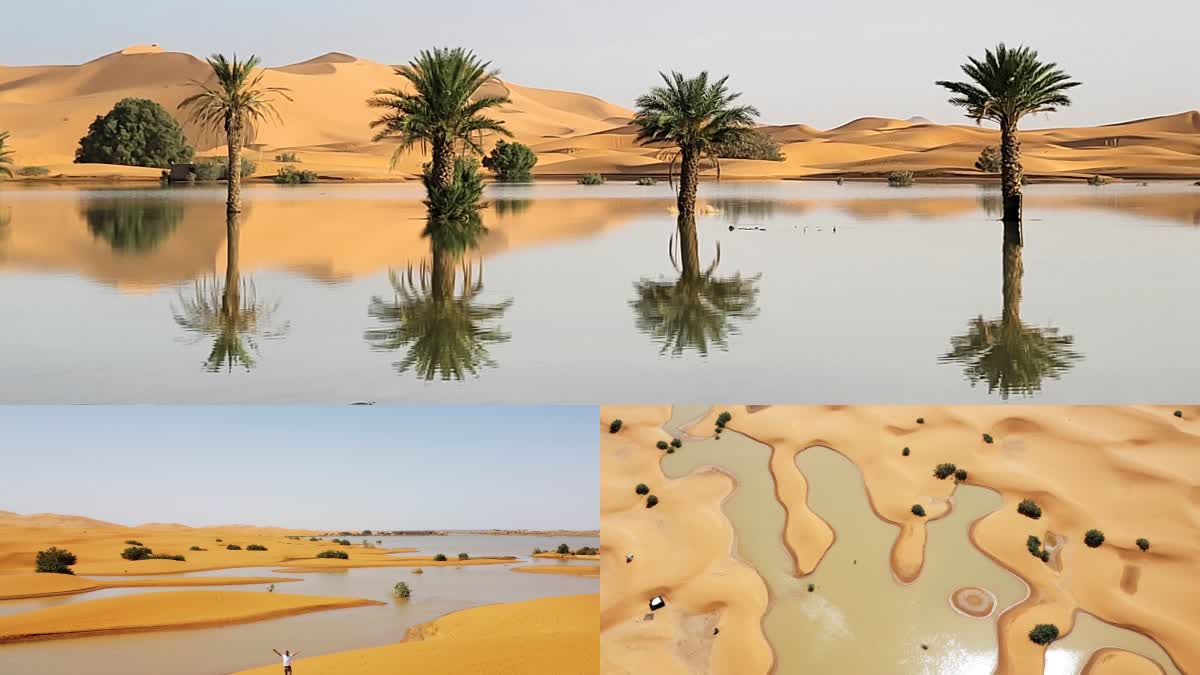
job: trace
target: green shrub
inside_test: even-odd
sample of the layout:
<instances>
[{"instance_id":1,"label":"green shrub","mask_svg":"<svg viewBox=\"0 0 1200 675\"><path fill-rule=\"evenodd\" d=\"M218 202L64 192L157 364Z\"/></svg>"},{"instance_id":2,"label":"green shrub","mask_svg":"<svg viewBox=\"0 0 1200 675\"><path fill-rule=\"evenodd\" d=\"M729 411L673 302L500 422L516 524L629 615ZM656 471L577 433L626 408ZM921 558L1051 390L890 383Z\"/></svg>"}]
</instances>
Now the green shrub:
<instances>
[{"instance_id":1,"label":"green shrub","mask_svg":"<svg viewBox=\"0 0 1200 675\"><path fill-rule=\"evenodd\" d=\"M227 158L218 158L196 163L195 168L196 180L203 181L227 180L228 176ZM241 157L241 177L246 178L252 176L258 166L246 157Z\"/></svg>"},{"instance_id":2,"label":"green shrub","mask_svg":"<svg viewBox=\"0 0 1200 675\"><path fill-rule=\"evenodd\" d=\"M1104 534L1099 529L1090 529L1085 534L1084 541L1087 546L1093 548L1097 548L1103 544L1105 540Z\"/></svg>"},{"instance_id":3,"label":"green shrub","mask_svg":"<svg viewBox=\"0 0 1200 675\"><path fill-rule=\"evenodd\" d=\"M314 542L320 541L320 538L318 537L311 537L310 536L309 541Z\"/></svg>"},{"instance_id":4,"label":"green shrub","mask_svg":"<svg viewBox=\"0 0 1200 675\"><path fill-rule=\"evenodd\" d=\"M242 550L242 546L235 544L230 544L226 546L227 551L228 550Z\"/></svg>"},{"instance_id":5,"label":"green shrub","mask_svg":"<svg viewBox=\"0 0 1200 675\"><path fill-rule=\"evenodd\" d=\"M784 161L787 157L780 151L780 145L762 131L755 129L749 129L727 142L715 144L714 149L719 158L744 159L775 161Z\"/></svg>"},{"instance_id":6,"label":"green shrub","mask_svg":"<svg viewBox=\"0 0 1200 675\"><path fill-rule=\"evenodd\" d=\"M37 552L35 560L35 571L39 573L74 574L70 567L77 563L77 557L66 549L60 549L56 547Z\"/></svg>"},{"instance_id":7,"label":"green shrub","mask_svg":"<svg viewBox=\"0 0 1200 675\"><path fill-rule=\"evenodd\" d=\"M905 446L902 450L902 456L906 456L904 457L910 456L910 448Z\"/></svg>"},{"instance_id":8,"label":"green shrub","mask_svg":"<svg viewBox=\"0 0 1200 675\"><path fill-rule=\"evenodd\" d=\"M673 438L670 444L670 446L677 449L682 447L682 442L680 438Z\"/></svg>"},{"instance_id":9,"label":"green shrub","mask_svg":"<svg viewBox=\"0 0 1200 675\"><path fill-rule=\"evenodd\" d=\"M201 547L193 545L188 549L191 551L205 551L208 550Z\"/></svg>"},{"instance_id":10,"label":"green shrub","mask_svg":"<svg viewBox=\"0 0 1200 675\"><path fill-rule=\"evenodd\" d=\"M647 497L646 504L646 508L652 508L657 505L659 501L657 497L651 494Z\"/></svg>"},{"instance_id":11,"label":"green shrub","mask_svg":"<svg viewBox=\"0 0 1200 675\"><path fill-rule=\"evenodd\" d=\"M510 143L499 139L493 150L482 161L483 167L493 172L499 181L527 181L531 179L531 170L537 164L538 159L534 151L524 144L514 142Z\"/></svg>"},{"instance_id":12,"label":"green shrub","mask_svg":"<svg viewBox=\"0 0 1200 675\"><path fill-rule=\"evenodd\" d=\"M433 560L436 561L442 562L447 560L447 557L443 554L439 553L434 556Z\"/></svg>"},{"instance_id":13,"label":"green shrub","mask_svg":"<svg viewBox=\"0 0 1200 675\"><path fill-rule=\"evenodd\" d=\"M332 542L342 546L350 546L351 542L347 539L341 538L332 539Z\"/></svg>"},{"instance_id":14,"label":"green shrub","mask_svg":"<svg viewBox=\"0 0 1200 675\"><path fill-rule=\"evenodd\" d=\"M1039 538L1033 535L1029 535L1027 538L1027 549L1033 556L1041 558L1043 553L1042 548L1042 544Z\"/></svg>"},{"instance_id":15,"label":"green shrub","mask_svg":"<svg viewBox=\"0 0 1200 675\"><path fill-rule=\"evenodd\" d=\"M655 186L657 182L655 178L651 177L641 177L636 180L636 185L641 186Z\"/></svg>"},{"instance_id":16,"label":"green shrub","mask_svg":"<svg viewBox=\"0 0 1200 675\"><path fill-rule=\"evenodd\" d=\"M1174 416L1178 418L1182 418L1183 414L1181 410L1175 410L1173 414Z\"/></svg>"},{"instance_id":17,"label":"green shrub","mask_svg":"<svg viewBox=\"0 0 1200 675\"><path fill-rule=\"evenodd\" d=\"M556 551L559 554L569 554L570 550L569 546L564 543L559 545Z\"/></svg>"},{"instance_id":18,"label":"green shrub","mask_svg":"<svg viewBox=\"0 0 1200 675\"><path fill-rule=\"evenodd\" d=\"M142 542L135 540L130 539L132 540L126 540L124 543L131 546L143 546Z\"/></svg>"},{"instance_id":19,"label":"green shrub","mask_svg":"<svg viewBox=\"0 0 1200 675\"><path fill-rule=\"evenodd\" d=\"M985 433L981 435L983 441L988 444L992 444L994 441L993 437L989 433Z\"/></svg>"},{"instance_id":20,"label":"green shrub","mask_svg":"<svg viewBox=\"0 0 1200 675\"><path fill-rule=\"evenodd\" d=\"M960 482L967 480L968 474L967 470L960 468L955 471L955 479Z\"/></svg>"},{"instance_id":21,"label":"green shrub","mask_svg":"<svg viewBox=\"0 0 1200 675\"><path fill-rule=\"evenodd\" d=\"M716 426L723 429L732 419L732 415L728 411L724 411L719 414L716 420Z\"/></svg>"},{"instance_id":22,"label":"green shrub","mask_svg":"<svg viewBox=\"0 0 1200 675\"><path fill-rule=\"evenodd\" d=\"M16 174L25 177L39 177L49 175L49 168L42 166L24 166L17 169Z\"/></svg>"},{"instance_id":23,"label":"green shrub","mask_svg":"<svg viewBox=\"0 0 1200 675\"><path fill-rule=\"evenodd\" d=\"M1018 505L1017 511L1021 514L1033 519L1039 519L1042 514L1041 508L1037 503L1030 499L1023 499Z\"/></svg>"},{"instance_id":24,"label":"green shrub","mask_svg":"<svg viewBox=\"0 0 1200 675\"><path fill-rule=\"evenodd\" d=\"M169 168L172 164L192 161L193 149L187 143L180 125L162 105L148 99L126 98L120 101L105 115L96 117L85 136L80 140L75 159L75 163L96 163L163 168Z\"/></svg>"},{"instance_id":25,"label":"green shrub","mask_svg":"<svg viewBox=\"0 0 1200 675\"><path fill-rule=\"evenodd\" d=\"M585 556L592 555L598 555L598 549L593 547L581 547L574 552L575 555Z\"/></svg>"},{"instance_id":26,"label":"green shrub","mask_svg":"<svg viewBox=\"0 0 1200 675\"><path fill-rule=\"evenodd\" d=\"M153 553L151 549L141 546L132 546L127 548L121 553L121 557L126 560L135 561L148 559Z\"/></svg>"},{"instance_id":27,"label":"green shrub","mask_svg":"<svg viewBox=\"0 0 1200 675\"><path fill-rule=\"evenodd\" d=\"M623 424L622 419L614 419L610 424L609 428L609 432L614 434L618 432L621 428Z\"/></svg>"},{"instance_id":28,"label":"green shrub","mask_svg":"<svg viewBox=\"0 0 1200 675\"><path fill-rule=\"evenodd\" d=\"M535 547L535 549L533 549L533 555L541 554L547 552L543 550Z\"/></svg>"},{"instance_id":29,"label":"green shrub","mask_svg":"<svg viewBox=\"0 0 1200 675\"><path fill-rule=\"evenodd\" d=\"M898 187L907 187L913 185L915 181L914 174L910 171L893 171L888 174L887 181L889 186Z\"/></svg>"},{"instance_id":30,"label":"green shrub","mask_svg":"<svg viewBox=\"0 0 1200 675\"><path fill-rule=\"evenodd\" d=\"M339 550L327 550L317 553L315 558L338 559L346 560L350 557L347 552Z\"/></svg>"},{"instance_id":31,"label":"green shrub","mask_svg":"<svg viewBox=\"0 0 1200 675\"><path fill-rule=\"evenodd\" d=\"M636 494L641 495L645 495L649 493L649 487L643 483L639 483L635 488Z\"/></svg>"},{"instance_id":32,"label":"green shrub","mask_svg":"<svg viewBox=\"0 0 1200 675\"><path fill-rule=\"evenodd\" d=\"M148 556L148 559L162 559L178 561L182 562L187 561L183 555L155 554Z\"/></svg>"},{"instance_id":33,"label":"green shrub","mask_svg":"<svg viewBox=\"0 0 1200 675\"><path fill-rule=\"evenodd\" d=\"M1059 630L1054 624L1038 624L1029 632L1029 637L1032 642L1041 645L1046 645L1057 639L1059 635Z\"/></svg>"},{"instance_id":34,"label":"green shrub","mask_svg":"<svg viewBox=\"0 0 1200 675\"><path fill-rule=\"evenodd\" d=\"M911 508L911 512L915 515L919 517L926 517L926 512L922 505L918 504L914 504Z\"/></svg>"},{"instance_id":35,"label":"green shrub","mask_svg":"<svg viewBox=\"0 0 1200 675\"><path fill-rule=\"evenodd\" d=\"M251 544L246 546L246 550L253 551L267 551L268 549L267 547L257 544Z\"/></svg>"},{"instance_id":36,"label":"green shrub","mask_svg":"<svg viewBox=\"0 0 1200 675\"><path fill-rule=\"evenodd\" d=\"M411 595L411 590L405 582L402 581L395 584L393 591L393 593L396 597L403 598L409 598Z\"/></svg>"},{"instance_id":37,"label":"green shrub","mask_svg":"<svg viewBox=\"0 0 1200 675\"><path fill-rule=\"evenodd\" d=\"M1135 543L1140 550L1144 552L1150 548L1150 544L1148 540L1144 538L1138 538Z\"/></svg>"},{"instance_id":38,"label":"green shrub","mask_svg":"<svg viewBox=\"0 0 1200 675\"><path fill-rule=\"evenodd\" d=\"M582 176L577 180L577 183L583 185L598 185L606 183L606 178L602 175L598 173L590 173Z\"/></svg>"},{"instance_id":39,"label":"green shrub","mask_svg":"<svg viewBox=\"0 0 1200 675\"><path fill-rule=\"evenodd\" d=\"M276 154L274 158L276 162L289 163L300 163L301 161L295 152L283 152L285 153Z\"/></svg>"},{"instance_id":40,"label":"green shrub","mask_svg":"<svg viewBox=\"0 0 1200 675\"><path fill-rule=\"evenodd\" d=\"M668 453L666 454L672 454L675 452L675 448L673 447L669 447L666 452Z\"/></svg>"},{"instance_id":41,"label":"green shrub","mask_svg":"<svg viewBox=\"0 0 1200 675\"><path fill-rule=\"evenodd\" d=\"M280 167L273 179L276 184L289 185L304 184L308 184L317 182L318 178L317 174L307 169L301 170L289 165L289 166Z\"/></svg>"},{"instance_id":42,"label":"green shrub","mask_svg":"<svg viewBox=\"0 0 1200 675\"><path fill-rule=\"evenodd\" d=\"M1088 184L1094 186L1100 186L1105 185L1111 182L1111 179L1105 176L1099 175L1094 175L1088 178Z\"/></svg>"},{"instance_id":43,"label":"green shrub","mask_svg":"<svg viewBox=\"0 0 1200 675\"><path fill-rule=\"evenodd\" d=\"M668 443L663 440L659 440L656 444L656 448L660 450L666 450L670 447Z\"/></svg>"},{"instance_id":44,"label":"green shrub","mask_svg":"<svg viewBox=\"0 0 1200 675\"><path fill-rule=\"evenodd\" d=\"M470 556L466 553L459 553L458 556L457 556L459 560L468 560Z\"/></svg>"},{"instance_id":45,"label":"green shrub","mask_svg":"<svg viewBox=\"0 0 1200 675\"><path fill-rule=\"evenodd\" d=\"M981 172L992 173L998 173L1001 169L1001 158L998 147L994 145L990 145L983 148L975 163L975 168Z\"/></svg>"},{"instance_id":46,"label":"green shrub","mask_svg":"<svg viewBox=\"0 0 1200 675\"><path fill-rule=\"evenodd\" d=\"M916 423L922 425L925 423L925 419L922 417L920 417L916 419Z\"/></svg>"},{"instance_id":47,"label":"green shrub","mask_svg":"<svg viewBox=\"0 0 1200 675\"><path fill-rule=\"evenodd\" d=\"M943 480L954 474L957 469L956 465L953 463L942 463L937 465L933 474L937 479Z\"/></svg>"}]
</instances>

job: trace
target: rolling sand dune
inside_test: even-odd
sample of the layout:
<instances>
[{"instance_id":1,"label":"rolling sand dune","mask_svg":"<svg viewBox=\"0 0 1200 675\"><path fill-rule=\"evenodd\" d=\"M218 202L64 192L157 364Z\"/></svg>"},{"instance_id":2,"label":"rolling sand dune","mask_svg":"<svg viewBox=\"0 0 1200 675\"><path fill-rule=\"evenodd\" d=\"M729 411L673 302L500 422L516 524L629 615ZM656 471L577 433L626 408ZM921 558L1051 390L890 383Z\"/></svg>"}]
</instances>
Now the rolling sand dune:
<instances>
[{"instance_id":1,"label":"rolling sand dune","mask_svg":"<svg viewBox=\"0 0 1200 675\"><path fill-rule=\"evenodd\" d=\"M563 565L559 566L547 565L532 565L511 568L512 571L519 572L541 574L549 574L575 576L600 576L600 565Z\"/></svg>"},{"instance_id":2,"label":"rolling sand dune","mask_svg":"<svg viewBox=\"0 0 1200 675\"><path fill-rule=\"evenodd\" d=\"M78 141L94 118L128 95L154 99L172 111L193 90L189 82L210 76L206 63L191 55L167 51L156 45L138 45L77 65L0 67L0 118L9 132L18 165L46 165L53 178L155 179L159 171L128 167L72 165ZM270 160L279 151L298 152L304 165L323 176L355 180L389 180L414 178L425 159L419 152L406 155L393 172L387 166L393 145L373 142L369 122L378 115L364 104L376 88L404 87L393 66L334 52L296 63L265 69L264 85L290 88L293 101L279 101L278 108L286 124L263 127L249 154L259 162L258 175L269 176L281 165ZM891 170L909 170L927 177L985 178L972 167L980 149L999 140L996 130L963 124L938 125L918 116L905 120L865 116L825 131L801 124L762 127L764 131L786 147L787 162L729 161L722 174L742 178L782 178L850 176L879 176ZM541 159L534 173L545 176L573 176L590 172L632 176L666 174L666 164L655 160L656 151L634 144L630 109L584 94L541 89L504 81L488 87L486 93L506 93L513 102L498 112L519 141L534 147ZM1181 178L1200 177L1200 112L1191 112L1088 128L1030 130L1022 134L1028 173L1045 178L1081 178L1097 173L1120 177ZM190 140L204 155L221 154L220 142L185 123ZM1147 152L1146 148L1172 150L1170 157ZM807 143L828 145L808 149Z\"/></svg>"},{"instance_id":3,"label":"rolling sand dune","mask_svg":"<svg viewBox=\"0 0 1200 675\"><path fill-rule=\"evenodd\" d=\"M934 465L948 461L968 470L968 484L988 487L1001 493L1004 506L973 524L970 538L981 551L1028 583L1031 596L999 617L1000 675L1041 672L1044 650L1026 637L1035 623L1056 623L1065 635L1072 629L1077 610L1148 635L1163 647L1183 673L1200 670L1200 586L1192 583L1200 556L1200 464L1195 459L1200 446L1200 408L1184 409L1182 420L1163 408L1091 407L772 407L718 406L688 431L708 435L720 409L734 413L729 427L772 447L771 470L788 519L783 537L801 574L819 563L832 538L827 526L806 507L803 478L793 459L797 453L814 446L830 447L846 456L860 468L871 505L879 517L898 526L890 563L898 580L914 580L923 568L925 523L945 514L956 483L931 476ZM685 616L701 609L680 600L692 586L703 582L716 595L707 602L737 604L761 618L765 606L752 602L763 590L755 573L735 582L714 579L702 571L708 566L736 565L729 552L730 525L718 510L725 493L699 490L713 474L700 472L678 480L663 479L654 445L670 412L666 408L604 408L602 419L622 418L626 425L618 435L602 434L603 643L614 672L685 672L685 660L668 645L699 641L711 630L675 624L667 636L639 625L647 597L664 593ZM732 640L725 618L705 673L765 673L762 632L752 615ZM1094 655L1091 672L1148 672L1143 658L1117 651ZM1062 541L1049 565L1030 555L1024 545L1028 534ZM652 492L668 496L649 514L628 486L653 480ZM1033 497L1044 509L1036 522L1016 513L1017 502ZM1101 528L1108 539L1098 550L1082 545L1084 531ZM635 570L625 564L621 553L636 544L642 564ZM922 520L909 511L917 501L939 505ZM743 656L717 661L716 645ZM1133 545L1138 536L1152 541L1145 554ZM638 650L647 643L659 644L654 656Z\"/></svg>"}]
</instances>

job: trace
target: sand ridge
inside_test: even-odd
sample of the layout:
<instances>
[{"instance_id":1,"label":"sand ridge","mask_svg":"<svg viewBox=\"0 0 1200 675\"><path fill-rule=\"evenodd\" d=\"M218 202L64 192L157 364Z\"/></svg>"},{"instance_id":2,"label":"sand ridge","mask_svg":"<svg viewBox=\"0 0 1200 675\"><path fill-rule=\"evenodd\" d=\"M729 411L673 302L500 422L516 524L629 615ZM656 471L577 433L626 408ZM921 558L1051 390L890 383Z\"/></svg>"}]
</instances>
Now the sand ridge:
<instances>
[{"instance_id":1,"label":"sand ridge","mask_svg":"<svg viewBox=\"0 0 1200 675\"><path fill-rule=\"evenodd\" d=\"M600 565L530 565L510 568L511 571L527 573L559 575L596 577L600 576Z\"/></svg>"}]
</instances>

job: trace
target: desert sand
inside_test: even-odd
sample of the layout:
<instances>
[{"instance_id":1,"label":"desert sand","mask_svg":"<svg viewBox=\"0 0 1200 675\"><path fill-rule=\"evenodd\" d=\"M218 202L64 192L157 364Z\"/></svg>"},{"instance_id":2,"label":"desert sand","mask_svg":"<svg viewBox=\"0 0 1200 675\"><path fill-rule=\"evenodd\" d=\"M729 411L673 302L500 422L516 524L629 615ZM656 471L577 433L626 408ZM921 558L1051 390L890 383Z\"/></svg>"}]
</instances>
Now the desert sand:
<instances>
[{"instance_id":1,"label":"desert sand","mask_svg":"<svg viewBox=\"0 0 1200 675\"><path fill-rule=\"evenodd\" d=\"M0 66L0 117L12 135L11 144L18 166L46 166L51 178L157 180L155 169L72 164L75 148L92 120L125 96L152 98L172 112L189 92L189 80L209 77L208 65L192 55L164 50L156 45L138 45L78 65ZM327 178L380 181L415 178L424 159L419 153L408 154L394 171L387 169L392 145L372 142L368 125L376 114L364 104L375 88L403 86L392 66L340 53L329 53L303 62L265 69L263 85L290 87L294 101L277 105L286 124L265 127L247 155L258 162L257 176L270 177L282 165L272 159L279 152L296 152L304 166ZM981 178L973 166L981 147L998 142L998 132L968 123L940 125L918 117L908 120L866 116L825 131L802 124L766 126L762 130L781 144L787 161L726 160L721 174L734 178L877 177L894 170L908 170L922 176ZM657 148L635 145L630 109L584 94L543 89L502 81L485 93L506 93L513 102L499 113L519 141L532 147L540 158L534 174L544 177L573 177L594 171L616 176L666 175L667 167ZM1200 112L1186 112L1096 127L1028 130L1022 135L1026 173L1043 178L1080 178L1097 174L1129 178L1192 178L1200 175ZM219 141L185 125L190 141L205 155L220 154ZM631 75L654 85L654 67Z\"/></svg>"},{"instance_id":2,"label":"desert sand","mask_svg":"<svg viewBox=\"0 0 1200 675\"><path fill-rule=\"evenodd\" d=\"M96 580L78 576L57 574L9 574L0 576L0 600L9 600L79 594L109 588L214 586L268 584L300 581L295 578L273 577L183 577L165 576L161 577L111 580Z\"/></svg>"},{"instance_id":3,"label":"desert sand","mask_svg":"<svg viewBox=\"0 0 1200 675\"><path fill-rule=\"evenodd\" d=\"M862 473L871 506L881 518L898 526L890 563L899 584L918 577L923 567L925 523L945 514L956 483L931 475L937 463L952 462L969 471L966 483L988 487L1002 494L1004 507L978 520L971 529L971 540L983 553L1027 582L1030 597L999 616L1000 674L1041 672L1045 651L1026 637L1035 623L1055 623L1066 636L1078 610L1144 634L1160 643L1183 673L1200 669L1200 588L1192 583L1200 558L1196 529L1200 514L1200 408L1184 408L1180 419L1165 407L779 407L717 406L688 430L696 435L711 435L716 414L727 409L734 416L728 427L772 447L771 471L788 518L783 536L800 575L818 565L834 534L805 504L804 480L793 460L797 453L814 446L830 447L852 460ZM771 657L758 623L766 610L761 581L752 570L736 579L710 571L739 566L731 552L731 526L718 508L729 490L704 489L717 478L729 483L725 474L701 471L675 481L663 477L654 443L667 435L660 429L670 416L669 408L605 408L602 412L602 641L606 672L699 672L687 662L697 654L675 646L700 643L712 652L701 664L710 673L769 673ZM1094 655L1092 672L1123 672L1124 663L1143 670L1143 657L1112 650ZM1063 542L1049 565L1027 553L1024 540L1030 533L1049 541L1052 533ZM649 625L642 623L648 597L662 593L676 610ZM644 481L663 501L649 511L630 487ZM1033 497L1044 511L1036 522L1015 512L1018 501ZM1098 549L1082 545L1084 531L1101 528L1108 540ZM721 640L712 640L704 616L719 612ZM607 434L608 421L619 417L626 423L618 434ZM914 502L926 504L927 518L917 518L909 509ZM1151 549L1142 553L1133 543L1139 537L1150 539ZM698 600L695 587L701 586L713 596ZM625 551L638 551L633 564L625 564Z\"/></svg>"},{"instance_id":4,"label":"desert sand","mask_svg":"<svg viewBox=\"0 0 1200 675\"><path fill-rule=\"evenodd\" d=\"M600 575L600 565L531 565L529 566L520 566L511 568L512 571L519 572L541 574L549 574L573 576L584 576L591 577Z\"/></svg>"},{"instance_id":5,"label":"desert sand","mask_svg":"<svg viewBox=\"0 0 1200 675\"><path fill-rule=\"evenodd\" d=\"M366 675L402 672L433 674L523 675L529 673L550 673L573 675L598 672L599 653L597 642L598 595L579 595L547 598L479 607L456 612L410 630L407 640L393 645L297 659L295 667L307 675L329 675L351 673ZM279 666L273 665L242 672L238 675L276 675Z\"/></svg>"}]
</instances>

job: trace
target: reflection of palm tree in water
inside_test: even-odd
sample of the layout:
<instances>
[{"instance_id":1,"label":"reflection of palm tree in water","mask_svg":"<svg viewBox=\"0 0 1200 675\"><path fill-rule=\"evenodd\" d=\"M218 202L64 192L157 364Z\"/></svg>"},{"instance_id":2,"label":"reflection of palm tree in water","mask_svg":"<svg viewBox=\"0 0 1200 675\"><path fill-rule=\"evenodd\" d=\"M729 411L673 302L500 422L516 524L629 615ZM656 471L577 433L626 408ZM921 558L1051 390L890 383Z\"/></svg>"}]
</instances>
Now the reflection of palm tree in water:
<instances>
[{"instance_id":1,"label":"reflection of palm tree in water","mask_svg":"<svg viewBox=\"0 0 1200 675\"><path fill-rule=\"evenodd\" d=\"M727 350L729 337L739 332L736 320L751 320L758 314L756 303L759 275L745 279L739 273L726 277L716 277L715 272L720 260L720 248L718 244L716 260L696 278L690 279L685 275L674 281L640 280L634 284L636 296L630 303L636 314L637 329L663 345L660 353L678 355L691 348L706 356L712 346ZM670 245L672 263L675 264L673 240Z\"/></svg>"},{"instance_id":2,"label":"reflection of palm tree in water","mask_svg":"<svg viewBox=\"0 0 1200 675\"><path fill-rule=\"evenodd\" d=\"M5 261L5 244L9 234L9 225L11 221L11 208L6 208L0 204L0 262Z\"/></svg>"},{"instance_id":3,"label":"reflection of palm tree in water","mask_svg":"<svg viewBox=\"0 0 1200 675\"><path fill-rule=\"evenodd\" d=\"M488 346L507 342L511 335L489 324L500 319L512 304L512 298L496 303L480 303L479 296L483 293L482 261L475 267L447 248L433 245L431 265L423 263L416 271L410 265L403 275L389 270L389 279L394 291L393 300L373 297L367 313L384 325L367 331L365 337L375 351L407 349L407 354L394 365L401 374L413 370L422 379L462 380L467 374L477 376L481 370L497 366L488 351Z\"/></svg>"},{"instance_id":4,"label":"reflection of palm tree in water","mask_svg":"<svg viewBox=\"0 0 1200 675\"><path fill-rule=\"evenodd\" d=\"M1023 267L1021 246L1006 238L1003 251L1003 310L1000 319L991 321L978 317L970 322L968 333L951 338L951 351L939 358L939 363L962 363L967 380L973 385L986 381L989 393L997 391L1004 400L1014 393L1030 397L1040 391L1042 380L1046 378L1057 379L1083 357L1073 349L1074 336L1060 335L1057 328L1042 328L1023 324L1020 317Z\"/></svg>"},{"instance_id":5,"label":"reflection of palm tree in water","mask_svg":"<svg viewBox=\"0 0 1200 675\"><path fill-rule=\"evenodd\" d=\"M208 372L231 371L236 364L248 371L256 365L259 339L282 337L290 327L285 323L272 329L272 319L279 302L269 305L259 302L253 281L242 278L239 272L239 255L240 233L237 220L238 214L230 211L227 215L227 256L225 277L222 284L215 276L194 281L192 295L186 296L180 291L180 307L173 308L176 323L195 336L196 341L211 337L213 344L204 366Z\"/></svg>"}]
</instances>

